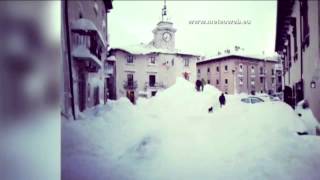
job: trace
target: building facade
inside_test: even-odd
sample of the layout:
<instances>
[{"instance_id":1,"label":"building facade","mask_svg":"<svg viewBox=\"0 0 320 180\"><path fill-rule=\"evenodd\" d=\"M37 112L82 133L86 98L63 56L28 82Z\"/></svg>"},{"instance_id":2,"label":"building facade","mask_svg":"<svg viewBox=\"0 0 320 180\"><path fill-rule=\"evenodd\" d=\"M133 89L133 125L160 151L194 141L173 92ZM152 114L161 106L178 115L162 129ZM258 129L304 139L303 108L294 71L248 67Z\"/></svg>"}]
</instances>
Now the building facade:
<instances>
[{"instance_id":1,"label":"building facade","mask_svg":"<svg viewBox=\"0 0 320 180\"><path fill-rule=\"evenodd\" d=\"M107 76L104 68L106 61L108 45L107 20L107 14L112 7L111 0L100 1L62 1L62 41L63 69L64 77L62 104L62 114L69 118L78 119L80 112L81 112L88 108L99 104L105 102L107 97L105 89L105 80Z\"/></svg>"},{"instance_id":2,"label":"building facade","mask_svg":"<svg viewBox=\"0 0 320 180\"><path fill-rule=\"evenodd\" d=\"M175 49L175 34L176 30L173 26L173 23L168 21L160 21L153 31L154 37L150 43L146 44L139 44L135 46L112 48L110 51L110 55L115 57L116 61L116 77L117 81L116 85L116 89L117 98L126 96L134 103L139 96L148 96L146 97L154 96L157 92L169 87L175 83L177 77L183 77L193 82L196 80L196 62L200 57L189 53L185 53Z\"/></svg>"},{"instance_id":3,"label":"building facade","mask_svg":"<svg viewBox=\"0 0 320 180\"><path fill-rule=\"evenodd\" d=\"M284 67L283 76L285 86L284 91L285 101L293 107L301 100L307 100L308 103L313 113L320 123L320 39L320 5L319 1L295 0L291 0L289 1L278 1L277 18L277 25L276 38L275 51L279 53Z\"/></svg>"},{"instance_id":4,"label":"building facade","mask_svg":"<svg viewBox=\"0 0 320 180\"><path fill-rule=\"evenodd\" d=\"M276 68L278 63L274 60L261 59L253 57L244 56L240 55L234 55L230 54L228 55L222 55L218 57L210 58L202 60L197 63L197 78L200 80L205 80L206 83L213 85L221 91L228 94L243 93L267 93L272 94L282 90L276 87L281 86L281 82L277 79Z\"/></svg>"}]
</instances>

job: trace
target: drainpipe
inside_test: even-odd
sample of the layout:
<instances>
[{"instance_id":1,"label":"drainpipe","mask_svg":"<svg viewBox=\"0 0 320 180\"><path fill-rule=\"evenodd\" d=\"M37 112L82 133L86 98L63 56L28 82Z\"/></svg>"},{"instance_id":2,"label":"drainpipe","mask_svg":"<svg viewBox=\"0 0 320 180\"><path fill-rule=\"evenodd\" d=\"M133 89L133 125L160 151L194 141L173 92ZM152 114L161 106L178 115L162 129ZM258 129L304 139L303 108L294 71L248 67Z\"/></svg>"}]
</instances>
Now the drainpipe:
<instances>
[{"instance_id":1,"label":"drainpipe","mask_svg":"<svg viewBox=\"0 0 320 180\"><path fill-rule=\"evenodd\" d=\"M68 9L68 1L66 0L64 2L64 22L66 28L65 29L66 36L67 48L68 63L69 75L69 79L71 95L71 101L72 115L74 120L76 119L75 114L74 94L73 87L72 67L71 56L70 38L69 31L69 26Z\"/></svg>"},{"instance_id":2,"label":"drainpipe","mask_svg":"<svg viewBox=\"0 0 320 180\"><path fill-rule=\"evenodd\" d=\"M301 61L300 72L301 86L302 86L303 78L303 50L302 45L303 47L303 42L302 38L303 40L302 30L303 26L302 28L302 17L300 13L300 51ZM304 97L304 88L305 87L301 87L303 92L303 99ZM300 3L300 7L301 9L301 5ZM308 1L305 2L308 3ZM301 11L300 12L301 14Z\"/></svg>"}]
</instances>

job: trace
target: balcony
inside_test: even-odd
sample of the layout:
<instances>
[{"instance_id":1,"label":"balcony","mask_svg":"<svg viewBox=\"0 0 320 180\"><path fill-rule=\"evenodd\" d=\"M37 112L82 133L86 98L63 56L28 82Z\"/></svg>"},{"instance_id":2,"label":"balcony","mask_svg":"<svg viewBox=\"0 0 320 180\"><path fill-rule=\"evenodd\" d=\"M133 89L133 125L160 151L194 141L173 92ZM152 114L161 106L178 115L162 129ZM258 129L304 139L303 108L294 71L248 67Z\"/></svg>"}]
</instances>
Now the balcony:
<instances>
[{"instance_id":1,"label":"balcony","mask_svg":"<svg viewBox=\"0 0 320 180\"><path fill-rule=\"evenodd\" d=\"M260 72L259 75L259 77L265 77L266 75L266 73L262 72Z\"/></svg>"},{"instance_id":2,"label":"balcony","mask_svg":"<svg viewBox=\"0 0 320 180\"><path fill-rule=\"evenodd\" d=\"M164 89L167 87L161 82L162 83L157 82L153 83L147 82L145 83L145 87L146 91L148 89Z\"/></svg>"},{"instance_id":3,"label":"balcony","mask_svg":"<svg viewBox=\"0 0 320 180\"><path fill-rule=\"evenodd\" d=\"M73 49L71 53L74 60L81 61L89 61L87 67L89 71L95 71L95 72L102 67L102 64L100 60L95 55L91 53L89 49L83 45L79 45Z\"/></svg>"},{"instance_id":4,"label":"balcony","mask_svg":"<svg viewBox=\"0 0 320 180\"><path fill-rule=\"evenodd\" d=\"M81 34L85 33L86 34L94 34L97 38L102 46L105 48L107 43L106 43L105 39L102 35L100 31L98 30L96 26L91 20L83 18L76 20L72 22L71 27L72 32L77 32Z\"/></svg>"},{"instance_id":5,"label":"balcony","mask_svg":"<svg viewBox=\"0 0 320 180\"><path fill-rule=\"evenodd\" d=\"M123 89L129 90L133 90L137 89L137 81L131 80L127 81L129 80L125 81L124 82L123 87L125 88Z\"/></svg>"},{"instance_id":6,"label":"balcony","mask_svg":"<svg viewBox=\"0 0 320 180\"><path fill-rule=\"evenodd\" d=\"M105 44L104 39L93 22L87 19L82 18L72 22L71 27L72 36L71 34L72 44L73 48L71 52L73 59L79 61L77 62L86 61L88 62L83 63L88 71L91 72L97 72L102 66L102 54L105 49Z\"/></svg>"}]
</instances>

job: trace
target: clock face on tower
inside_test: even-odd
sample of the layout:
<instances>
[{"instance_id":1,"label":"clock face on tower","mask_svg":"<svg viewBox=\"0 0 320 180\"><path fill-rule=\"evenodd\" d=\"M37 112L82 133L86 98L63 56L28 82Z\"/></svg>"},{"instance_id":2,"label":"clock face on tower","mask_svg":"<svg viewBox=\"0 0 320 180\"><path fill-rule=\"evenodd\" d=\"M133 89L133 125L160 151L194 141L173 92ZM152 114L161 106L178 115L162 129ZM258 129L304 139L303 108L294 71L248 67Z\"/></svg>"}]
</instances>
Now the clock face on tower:
<instances>
[{"instance_id":1,"label":"clock face on tower","mask_svg":"<svg viewBox=\"0 0 320 180\"><path fill-rule=\"evenodd\" d=\"M164 32L162 35L163 40L167 42L171 40L172 36L169 32Z\"/></svg>"}]
</instances>

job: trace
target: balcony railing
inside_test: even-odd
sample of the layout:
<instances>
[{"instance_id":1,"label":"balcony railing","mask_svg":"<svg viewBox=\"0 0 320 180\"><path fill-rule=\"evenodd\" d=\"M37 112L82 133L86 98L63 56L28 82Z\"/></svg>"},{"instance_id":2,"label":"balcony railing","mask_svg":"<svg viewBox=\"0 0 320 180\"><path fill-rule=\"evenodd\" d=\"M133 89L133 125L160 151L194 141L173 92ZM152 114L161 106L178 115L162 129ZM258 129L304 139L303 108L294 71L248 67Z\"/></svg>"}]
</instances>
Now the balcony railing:
<instances>
[{"instance_id":1,"label":"balcony railing","mask_svg":"<svg viewBox=\"0 0 320 180\"><path fill-rule=\"evenodd\" d=\"M124 89L131 90L133 90L137 89L137 81L132 80L128 81L129 80L125 81L124 82L124 86L123 84Z\"/></svg>"},{"instance_id":2,"label":"balcony railing","mask_svg":"<svg viewBox=\"0 0 320 180\"><path fill-rule=\"evenodd\" d=\"M260 78L262 76L266 76L266 73L264 72L260 72L259 74Z\"/></svg>"},{"instance_id":3,"label":"balcony railing","mask_svg":"<svg viewBox=\"0 0 320 180\"><path fill-rule=\"evenodd\" d=\"M145 84L145 89L150 88L155 88L160 89L158 88L163 88L163 89L167 87L161 82L162 83L157 82L153 83L147 82Z\"/></svg>"}]
</instances>

